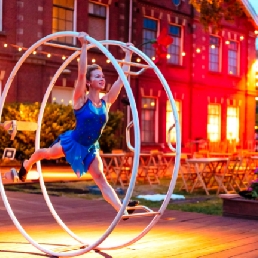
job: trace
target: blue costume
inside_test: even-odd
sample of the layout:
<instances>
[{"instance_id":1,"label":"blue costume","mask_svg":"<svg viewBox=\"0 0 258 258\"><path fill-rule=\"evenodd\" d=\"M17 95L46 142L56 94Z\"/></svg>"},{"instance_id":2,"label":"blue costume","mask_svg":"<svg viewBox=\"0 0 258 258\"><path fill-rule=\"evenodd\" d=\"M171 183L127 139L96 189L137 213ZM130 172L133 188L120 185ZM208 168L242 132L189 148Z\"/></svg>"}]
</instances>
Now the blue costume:
<instances>
[{"instance_id":1,"label":"blue costume","mask_svg":"<svg viewBox=\"0 0 258 258\"><path fill-rule=\"evenodd\" d=\"M74 111L76 119L76 126L74 130L70 130L60 135L54 142L51 146L58 142L60 142L67 161L69 163L76 174L79 173L81 176L87 172L90 165L94 159L99 148L98 140L106 123L108 119L108 115L105 101L101 99L102 104L100 108L95 107L90 99L87 99L86 103L79 109Z\"/></svg>"}]
</instances>

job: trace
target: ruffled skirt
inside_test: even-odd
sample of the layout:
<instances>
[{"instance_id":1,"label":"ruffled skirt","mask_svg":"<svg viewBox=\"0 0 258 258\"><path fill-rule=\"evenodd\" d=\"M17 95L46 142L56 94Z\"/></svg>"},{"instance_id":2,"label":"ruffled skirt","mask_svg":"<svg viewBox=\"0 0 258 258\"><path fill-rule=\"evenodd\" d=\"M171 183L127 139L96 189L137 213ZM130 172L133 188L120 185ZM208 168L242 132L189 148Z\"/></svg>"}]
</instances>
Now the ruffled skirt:
<instances>
[{"instance_id":1,"label":"ruffled skirt","mask_svg":"<svg viewBox=\"0 0 258 258\"><path fill-rule=\"evenodd\" d=\"M67 131L59 136L53 143L50 147L54 145L55 143L60 142L60 143L62 147L67 161L71 166L73 170L76 174L79 177L83 176L88 170L91 164L96 156L99 146L98 142L95 144L88 146L84 146L74 140L73 140L71 135L72 131Z\"/></svg>"}]
</instances>

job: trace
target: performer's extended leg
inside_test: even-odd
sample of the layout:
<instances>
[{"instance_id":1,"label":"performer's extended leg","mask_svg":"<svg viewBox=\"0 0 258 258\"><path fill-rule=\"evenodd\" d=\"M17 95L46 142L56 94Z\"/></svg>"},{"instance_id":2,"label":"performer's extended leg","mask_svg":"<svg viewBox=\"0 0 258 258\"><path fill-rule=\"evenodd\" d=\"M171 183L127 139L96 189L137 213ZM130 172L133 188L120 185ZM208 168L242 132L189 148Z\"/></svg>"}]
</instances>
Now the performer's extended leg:
<instances>
[{"instance_id":1,"label":"performer's extended leg","mask_svg":"<svg viewBox=\"0 0 258 258\"><path fill-rule=\"evenodd\" d=\"M65 156L63 152L62 146L61 146L59 142L49 148L46 148L40 149L33 153L29 160L25 160L23 163L21 168L19 172L19 178L24 182L26 179L27 174L30 170L33 165L34 164L38 161L45 159L57 159Z\"/></svg>"},{"instance_id":2,"label":"performer's extended leg","mask_svg":"<svg viewBox=\"0 0 258 258\"><path fill-rule=\"evenodd\" d=\"M111 187L106 178L103 172L103 163L98 153L95 158L91 164L89 168L89 173L92 175L93 179L100 189L105 200L109 203L118 211L120 210L122 204L113 188Z\"/></svg>"}]
</instances>

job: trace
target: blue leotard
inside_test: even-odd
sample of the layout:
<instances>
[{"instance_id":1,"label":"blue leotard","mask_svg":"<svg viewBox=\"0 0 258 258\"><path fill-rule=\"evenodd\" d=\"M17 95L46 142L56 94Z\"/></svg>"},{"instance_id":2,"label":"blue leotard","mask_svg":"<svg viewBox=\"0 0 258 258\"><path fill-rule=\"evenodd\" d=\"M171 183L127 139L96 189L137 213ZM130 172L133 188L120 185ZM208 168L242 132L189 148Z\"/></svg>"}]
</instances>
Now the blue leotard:
<instances>
[{"instance_id":1,"label":"blue leotard","mask_svg":"<svg viewBox=\"0 0 258 258\"><path fill-rule=\"evenodd\" d=\"M108 119L108 115L105 101L101 98L102 105L98 108L95 107L90 99L87 99L86 103L79 109L74 111L76 119L76 126L74 130L70 130L60 135L54 142L51 146L53 146L56 142L60 142L64 152L67 162L69 163L76 174L81 176L87 172L90 165L94 159L99 148L98 140L106 123Z\"/></svg>"}]
</instances>

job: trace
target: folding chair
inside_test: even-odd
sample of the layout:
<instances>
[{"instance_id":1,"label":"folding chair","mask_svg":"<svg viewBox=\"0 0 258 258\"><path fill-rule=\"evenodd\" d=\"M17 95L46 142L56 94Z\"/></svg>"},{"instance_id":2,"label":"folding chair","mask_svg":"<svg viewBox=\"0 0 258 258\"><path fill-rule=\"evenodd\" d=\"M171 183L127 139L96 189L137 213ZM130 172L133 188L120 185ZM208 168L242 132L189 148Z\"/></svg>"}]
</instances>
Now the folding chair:
<instances>
[{"instance_id":1,"label":"folding chair","mask_svg":"<svg viewBox=\"0 0 258 258\"><path fill-rule=\"evenodd\" d=\"M233 179L235 171L237 171L239 168L241 164L241 159L238 157L232 157L234 158L229 158L228 162L220 168L220 170L215 173L215 180L216 180L218 184L218 188L216 193L217 195L220 193L221 189L226 193L235 193L235 190L233 184Z\"/></svg>"},{"instance_id":2,"label":"folding chair","mask_svg":"<svg viewBox=\"0 0 258 258\"><path fill-rule=\"evenodd\" d=\"M115 171L117 177L115 183L118 184L118 182L120 183L122 187L128 186L130 182L131 173L132 169L133 157L134 157L133 153L124 153L126 154L119 159L117 159L116 167L115 165L113 168L114 172Z\"/></svg>"},{"instance_id":3,"label":"folding chair","mask_svg":"<svg viewBox=\"0 0 258 258\"><path fill-rule=\"evenodd\" d=\"M181 154L181 163L179 171L179 173L181 176L183 182L179 189L180 190L185 190L188 192L190 192L190 190L195 181L196 181L197 175L193 164L189 164L187 161L187 155L185 154Z\"/></svg>"},{"instance_id":4,"label":"folding chair","mask_svg":"<svg viewBox=\"0 0 258 258\"><path fill-rule=\"evenodd\" d=\"M150 185L155 184L160 184L159 177L159 172L162 171L163 171L165 165L161 163L160 155L162 155L162 153L158 151L152 151L146 164L142 166L141 175L141 176L143 179L143 181L148 181Z\"/></svg>"}]
</instances>

